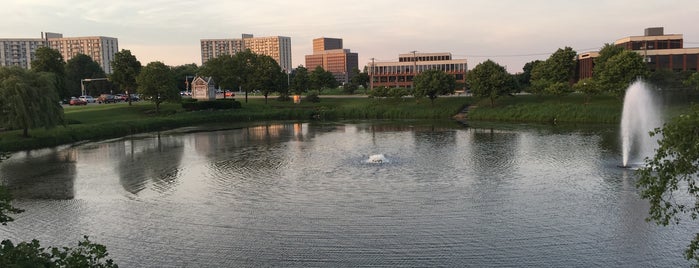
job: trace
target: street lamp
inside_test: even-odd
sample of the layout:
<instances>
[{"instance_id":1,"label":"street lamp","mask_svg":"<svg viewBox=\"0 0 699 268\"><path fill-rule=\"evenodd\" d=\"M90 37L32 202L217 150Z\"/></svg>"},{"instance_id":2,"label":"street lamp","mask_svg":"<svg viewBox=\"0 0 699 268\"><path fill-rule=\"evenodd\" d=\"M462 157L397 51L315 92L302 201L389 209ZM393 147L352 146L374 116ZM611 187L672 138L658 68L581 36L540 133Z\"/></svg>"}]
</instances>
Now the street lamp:
<instances>
[{"instance_id":1,"label":"street lamp","mask_svg":"<svg viewBox=\"0 0 699 268\"><path fill-rule=\"evenodd\" d=\"M81 79L81 86L82 96L85 96L86 94L85 89L84 82L95 81L104 80L108 80L108 78L94 78L90 79Z\"/></svg>"},{"instance_id":2,"label":"street lamp","mask_svg":"<svg viewBox=\"0 0 699 268\"><path fill-rule=\"evenodd\" d=\"M185 78L186 90L189 94L190 96L191 94L191 84L188 79L190 78L194 78L194 76L192 76L186 75Z\"/></svg>"}]
</instances>

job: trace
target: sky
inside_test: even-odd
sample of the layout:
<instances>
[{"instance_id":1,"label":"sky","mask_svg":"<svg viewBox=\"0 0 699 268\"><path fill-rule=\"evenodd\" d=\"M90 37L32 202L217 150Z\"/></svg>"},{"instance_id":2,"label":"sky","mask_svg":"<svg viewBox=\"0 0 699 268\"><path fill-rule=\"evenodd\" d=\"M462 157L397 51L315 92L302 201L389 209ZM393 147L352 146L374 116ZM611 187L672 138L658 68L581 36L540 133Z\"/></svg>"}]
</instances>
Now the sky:
<instances>
[{"instance_id":1,"label":"sky","mask_svg":"<svg viewBox=\"0 0 699 268\"><path fill-rule=\"evenodd\" d=\"M193 63L201 66L200 39L239 38L245 32L257 37L270 36L291 36L293 66L303 65L305 55L312 54L312 39L322 37L342 38L345 49L358 53L360 69L374 59L378 62L397 61L399 54L414 51L427 53L450 52L454 58L467 59L470 70L488 58L505 67L512 73L521 72L524 64L534 60L545 60L559 48L571 47L579 53L597 50L606 43L611 43L623 37L643 35L645 27L664 27L666 34L684 34L685 47L699 47L699 28L695 18L699 13L699 1L691 0L467 0L397 1L393 0L351 1L321 0L226 0L8 0L0 11L0 38L40 38L42 32L62 33L64 37L103 36L119 38L119 49L129 49L144 65L153 61L160 61L172 66Z\"/></svg>"}]
</instances>

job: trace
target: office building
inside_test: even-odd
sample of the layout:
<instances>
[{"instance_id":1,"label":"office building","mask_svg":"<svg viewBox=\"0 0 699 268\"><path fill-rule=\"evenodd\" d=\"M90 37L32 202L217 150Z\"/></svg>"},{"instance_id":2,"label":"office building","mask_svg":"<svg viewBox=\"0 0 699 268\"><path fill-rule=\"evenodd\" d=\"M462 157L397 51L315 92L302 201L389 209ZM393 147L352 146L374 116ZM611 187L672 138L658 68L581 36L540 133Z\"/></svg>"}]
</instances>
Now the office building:
<instances>
[{"instance_id":1,"label":"office building","mask_svg":"<svg viewBox=\"0 0 699 268\"><path fill-rule=\"evenodd\" d=\"M201 49L202 64L204 64L210 59L223 55L233 55L248 49L253 53L270 56L278 63L283 70L290 71L292 67L291 56L291 38L282 36L260 37L255 37L250 34L243 34L240 39L200 39Z\"/></svg>"},{"instance_id":2,"label":"office building","mask_svg":"<svg viewBox=\"0 0 699 268\"><path fill-rule=\"evenodd\" d=\"M665 34L663 27L646 28L643 36L631 36L622 38L618 40L613 44L636 52L642 55L650 71L661 69L667 69L675 71L695 71L699 70L699 48L684 48L683 34ZM599 55L598 52L589 52L578 55L578 79L593 77L594 58Z\"/></svg>"},{"instance_id":3,"label":"office building","mask_svg":"<svg viewBox=\"0 0 699 268\"><path fill-rule=\"evenodd\" d=\"M453 59L451 53L410 53L406 54L399 54L399 62L369 62L369 74L373 83L373 87L381 86L390 87L400 87L413 88L413 78L417 75L427 70L434 69L441 70L449 74L453 75L457 83L464 83L467 69L467 59Z\"/></svg>"},{"instance_id":4,"label":"office building","mask_svg":"<svg viewBox=\"0 0 699 268\"><path fill-rule=\"evenodd\" d=\"M331 72L337 81L341 84L348 83L352 77L352 70L357 69L358 67L358 54L352 52L348 49L343 49L342 39L336 38L317 38L313 40L313 55L305 55L305 66L309 71L313 71L317 66L321 66L325 70Z\"/></svg>"}]
</instances>

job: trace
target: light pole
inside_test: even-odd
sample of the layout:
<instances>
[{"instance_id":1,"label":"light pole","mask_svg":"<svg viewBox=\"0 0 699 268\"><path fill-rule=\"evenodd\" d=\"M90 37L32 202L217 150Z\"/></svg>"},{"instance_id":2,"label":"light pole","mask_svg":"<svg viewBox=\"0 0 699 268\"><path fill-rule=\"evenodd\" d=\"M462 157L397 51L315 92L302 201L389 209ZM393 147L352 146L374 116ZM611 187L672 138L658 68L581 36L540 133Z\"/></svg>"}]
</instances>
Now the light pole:
<instances>
[{"instance_id":1,"label":"light pole","mask_svg":"<svg viewBox=\"0 0 699 268\"><path fill-rule=\"evenodd\" d=\"M84 82L94 81L107 80L109 79L107 78L93 78L89 79L81 79L81 86L82 96L85 96L86 93L85 90Z\"/></svg>"},{"instance_id":2,"label":"light pole","mask_svg":"<svg viewBox=\"0 0 699 268\"><path fill-rule=\"evenodd\" d=\"M191 84L188 79L190 78L194 78L194 76L192 76L186 75L185 77L186 91L191 97Z\"/></svg>"}]
</instances>

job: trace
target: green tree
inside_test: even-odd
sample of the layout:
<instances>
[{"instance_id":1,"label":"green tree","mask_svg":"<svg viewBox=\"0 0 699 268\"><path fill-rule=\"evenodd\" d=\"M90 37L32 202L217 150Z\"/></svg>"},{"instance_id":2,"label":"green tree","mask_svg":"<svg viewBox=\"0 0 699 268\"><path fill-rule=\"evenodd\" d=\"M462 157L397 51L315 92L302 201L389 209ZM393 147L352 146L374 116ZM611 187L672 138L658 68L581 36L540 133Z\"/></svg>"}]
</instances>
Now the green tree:
<instances>
[{"instance_id":1,"label":"green tree","mask_svg":"<svg viewBox=\"0 0 699 268\"><path fill-rule=\"evenodd\" d=\"M534 68L536 65L541 63L543 61L537 60L529 62L527 62L523 67L523 72L516 75L517 82L520 87L523 91L528 91L530 86L531 86L531 73Z\"/></svg>"},{"instance_id":2,"label":"green tree","mask_svg":"<svg viewBox=\"0 0 699 268\"><path fill-rule=\"evenodd\" d=\"M596 74L600 72L606 68L606 64L608 60L617 55L618 55L625 50L623 47L612 44L606 43L599 52L599 54L595 59L594 57L594 62L593 73Z\"/></svg>"},{"instance_id":3,"label":"green tree","mask_svg":"<svg viewBox=\"0 0 699 268\"><path fill-rule=\"evenodd\" d=\"M494 101L501 96L510 93L513 89L512 87L513 83L511 82L514 78L508 74L504 67L490 60L487 60L479 64L467 74L466 81L473 95L482 98L489 98L491 103L492 108L494 105Z\"/></svg>"},{"instance_id":4,"label":"green tree","mask_svg":"<svg viewBox=\"0 0 699 268\"><path fill-rule=\"evenodd\" d=\"M158 113L160 104L165 101L180 101L180 95L177 89L173 75L172 70L162 62L156 61L148 64L143 68L137 78L138 88L138 93L145 99L149 99L155 103L156 107L156 113Z\"/></svg>"},{"instance_id":5,"label":"green tree","mask_svg":"<svg viewBox=\"0 0 699 268\"><path fill-rule=\"evenodd\" d=\"M189 90L191 90L191 85L189 85L194 77L196 76L199 71L199 67L194 63L189 63L191 64L187 64L175 66L172 67L174 78L175 76L177 86L179 91L187 91L189 86Z\"/></svg>"},{"instance_id":6,"label":"green tree","mask_svg":"<svg viewBox=\"0 0 699 268\"><path fill-rule=\"evenodd\" d=\"M350 83L355 84L353 85L364 87L362 88L366 89L368 88L369 80L369 76L367 72L366 71L362 72L357 68L356 68L352 70L352 74L351 76Z\"/></svg>"},{"instance_id":7,"label":"green tree","mask_svg":"<svg viewBox=\"0 0 699 268\"><path fill-rule=\"evenodd\" d=\"M36 49L35 58L31 63L31 67L32 71L41 72L48 72L54 74L54 80L55 86L60 99L68 99L70 96L65 84L66 74L65 67L66 63L63 57L59 51L48 47L40 47Z\"/></svg>"},{"instance_id":8,"label":"green tree","mask_svg":"<svg viewBox=\"0 0 699 268\"><path fill-rule=\"evenodd\" d=\"M334 76L331 72L324 70L321 66L317 66L310 74L309 77L310 87L320 91L321 93L323 89L328 88L338 88L338 83Z\"/></svg>"},{"instance_id":9,"label":"green tree","mask_svg":"<svg viewBox=\"0 0 699 268\"><path fill-rule=\"evenodd\" d=\"M99 64L90 57L84 54L78 54L66 62L66 86L68 89L69 95L74 96L81 95L81 79L98 78L106 78L106 74ZM107 92L106 88L111 87L107 81L94 81L85 84L86 94L89 95L94 95Z\"/></svg>"},{"instance_id":10,"label":"green tree","mask_svg":"<svg viewBox=\"0 0 699 268\"><path fill-rule=\"evenodd\" d=\"M258 55L255 59L255 63L253 66L254 70L251 76L251 87L261 92L265 98L265 103L267 104L269 94L280 91L282 86L281 81L286 76L277 62L272 57L265 55Z\"/></svg>"},{"instance_id":11,"label":"green tree","mask_svg":"<svg viewBox=\"0 0 699 268\"><path fill-rule=\"evenodd\" d=\"M604 64L604 68L595 73L594 79L596 80L596 84L604 91L613 93L622 98L626 89L632 82L639 78L646 78L649 73L647 66L643 61L643 57L634 51L628 50L623 50L623 51L609 58Z\"/></svg>"},{"instance_id":12,"label":"green tree","mask_svg":"<svg viewBox=\"0 0 699 268\"><path fill-rule=\"evenodd\" d=\"M423 72L415 76L414 81L414 89L413 93L416 98L427 97L434 103L434 99L436 99L438 95L452 94L455 92L456 82L454 77L441 70L432 69Z\"/></svg>"},{"instance_id":13,"label":"green tree","mask_svg":"<svg viewBox=\"0 0 699 268\"><path fill-rule=\"evenodd\" d=\"M23 129L23 137L29 137L28 129L39 127L52 128L63 122L63 109L59 103L59 99L55 89L55 83L53 83L53 76L48 73L38 73L25 70L18 67L12 67L8 68L0 68L0 121L3 126L10 129Z\"/></svg>"},{"instance_id":14,"label":"green tree","mask_svg":"<svg viewBox=\"0 0 699 268\"><path fill-rule=\"evenodd\" d=\"M310 87L310 83L309 76L307 68L302 66L298 66L293 73L293 77L291 80L291 86L292 90L295 94L300 95L307 91Z\"/></svg>"},{"instance_id":15,"label":"green tree","mask_svg":"<svg viewBox=\"0 0 699 268\"><path fill-rule=\"evenodd\" d=\"M113 72L110 77L111 81L117 84L127 94L129 105L133 104L132 103L130 95L137 87L136 79L141 71L142 66L135 56L131 54L130 50L125 50L123 49L119 52L115 53L114 58L111 63L111 65Z\"/></svg>"},{"instance_id":16,"label":"green tree","mask_svg":"<svg viewBox=\"0 0 699 268\"><path fill-rule=\"evenodd\" d=\"M585 78L580 80L575 84L573 85L573 89L578 92L585 94L586 98L586 102L584 103L589 103L590 100L592 96L601 94L602 90L596 84L593 78Z\"/></svg>"},{"instance_id":17,"label":"green tree","mask_svg":"<svg viewBox=\"0 0 699 268\"><path fill-rule=\"evenodd\" d=\"M683 81L683 85L695 91L699 92L699 72L695 72L685 80Z\"/></svg>"},{"instance_id":18,"label":"green tree","mask_svg":"<svg viewBox=\"0 0 699 268\"><path fill-rule=\"evenodd\" d=\"M536 93L555 95L560 95L572 92L572 88L571 86L575 76L576 61L575 61L577 54L571 47L566 47L563 49L559 49L555 52L545 61L534 66L531 72L531 82L532 90Z\"/></svg>"},{"instance_id":19,"label":"green tree","mask_svg":"<svg viewBox=\"0 0 699 268\"><path fill-rule=\"evenodd\" d=\"M204 76L211 77L218 86L220 88L235 88L239 86L241 77L238 69L240 68L233 55L228 55L226 54L209 60L199 68L198 73L199 75Z\"/></svg>"},{"instance_id":20,"label":"green tree","mask_svg":"<svg viewBox=\"0 0 699 268\"><path fill-rule=\"evenodd\" d=\"M646 159L645 166L638 170L639 178L636 186L641 190L640 196L650 202L650 208L648 220L660 225L667 225L671 223L679 224L681 215L689 214L694 221L699 217L699 161L699 105L694 105L689 112L674 118L662 127L653 131L650 135L663 135L658 142L659 146L653 157ZM685 258L696 261L699 267L699 233L696 233L685 253ZM690 198L681 198L686 196Z\"/></svg>"}]
</instances>

